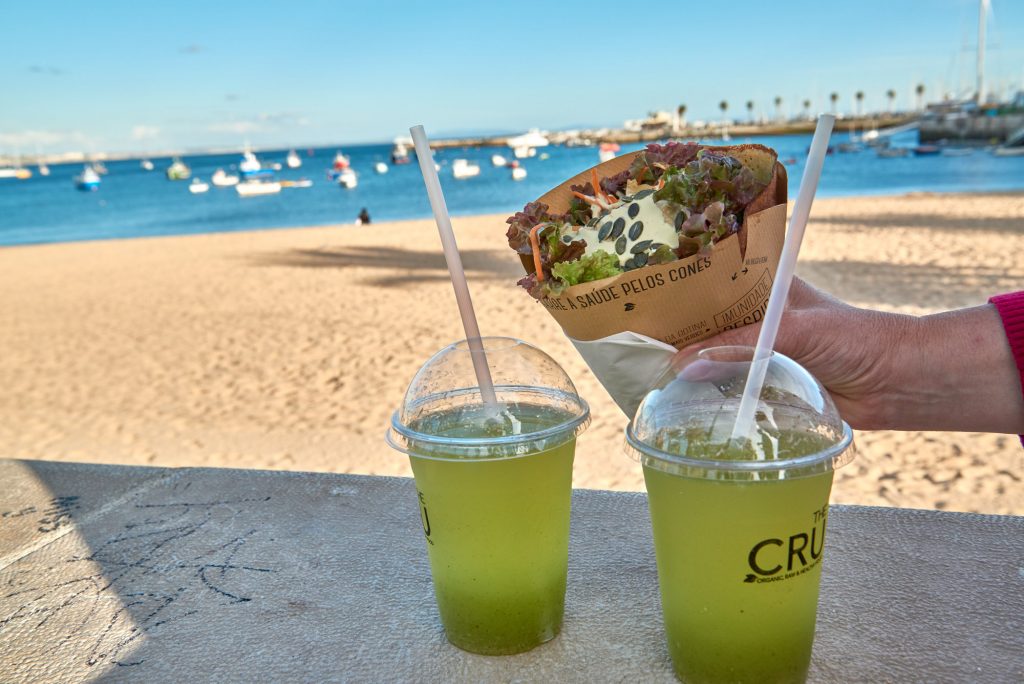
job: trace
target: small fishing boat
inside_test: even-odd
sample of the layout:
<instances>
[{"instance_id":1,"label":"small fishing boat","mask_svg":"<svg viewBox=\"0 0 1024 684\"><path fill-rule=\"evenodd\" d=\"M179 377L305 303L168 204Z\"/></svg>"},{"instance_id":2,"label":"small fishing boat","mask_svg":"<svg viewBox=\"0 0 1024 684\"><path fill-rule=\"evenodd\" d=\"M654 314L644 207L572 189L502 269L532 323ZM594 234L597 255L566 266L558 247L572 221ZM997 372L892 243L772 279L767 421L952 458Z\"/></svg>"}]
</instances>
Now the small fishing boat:
<instances>
[{"instance_id":1,"label":"small fishing boat","mask_svg":"<svg viewBox=\"0 0 1024 684\"><path fill-rule=\"evenodd\" d=\"M330 169L327 171L327 178L333 182L340 182L341 175L350 169L350 159L340 151L338 151L335 156Z\"/></svg>"},{"instance_id":2,"label":"small fishing boat","mask_svg":"<svg viewBox=\"0 0 1024 684\"><path fill-rule=\"evenodd\" d=\"M246 179L258 175L262 170L262 165L255 155L250 149L246 148L243 152L243 160L238 164L239 174L242 179Z\"/></svg>"},{"instance_id":3,"label":"small fishing boat","mask_svg":"<svg viewBox=\"0 0 1024 684\"><path fill-rule=\"evenodd\" d=\"M143 159L140 163L141 168L146 171L150 171L154 170L154 165L152 161L148 159Z\"/></svg>"},{"instance_id":4,"label":"small fishing boat","mask_svg":"<svg viewBox=\"0 0 1024 684\"><path fill-rule=\"evenodd\" d=\"M165 171L167 179L172 181L189 179L191 175L191 169L183 162L179 158L174 158L171 165Z\"/></svg>"},{"instance_id":5,"label":"small fishing boat","mask_svg":"<svg viewBox=\"0 0 1024 684\"><path fill-rule=\"evenodd\" d=\"M195 194L206 193L209 189L210 185L198 178L193 178L188 187L190 193Z\"/></svg>"},{"instance_id":6,"label":"small fishing boat","mask_svg":"<svg viewBox=\"0 0 1024 684\"><path fill-rule=\"evenodd\" d=\"M279 193L281 190L281 184L275 181L253 180L248 180L238 183L235 187L237 193L242 197L260 196Z\"/></svg>"},{"instance_id":7,"label":"small fishing boat","mask_svg":"<svg viewBox=\"0 0 1024 684\"><path fill-rule=\"evenodd\" d=\"M354 170L349 167L339 172L337 176L336 181L340 187L347 189L354 189L358 184L358 177Z\"/></svg>"},{"instance_id":8,"label":"small fishing boat","mask_svg":"<svg viewBox=\"0 0 1024 684\"><path fill-rule=\"evenodd\" d=\"M465 159L454 159L452 166L452 171L455 179L467 179L480 175L480 167L472 163Z\"/></svg>"},{"instance_id":9,"label":"small fishing boat","mask_svg":"<svg viewBox=\"0 0 1024 684\"><path fill-rule=\"evenodd\" d=\"M50 170L48 166L43 162L39 162L38 167L38 171L40 175L45 177L50 175Z\"/></svg>"},{"instance_id":10,"label":"small fishing boat","mask_svg":"<svg viewBox=\"0 0 1024 684\"><path fill-rule=\"evenodd\" d=\"M930 156L939 155L942 149L935 145L919 145L913 148L913 153L917 156Z\"/></svg>"},{"instance_id":11,"label":"small fishing boat","mask_svg":"<svg viewBox=\"0 0 1024 684\"><path fill-rule=\"evenodd\" d=\"M81 174L74 176L75 187L79 190L89 192L97 190L101 183L101 178L92 165L85 165Z\"/></svg>"},{"instance_id":12,"label":"small fishing boat","mask_svg":"<svg viewBox=\"0 0 1024 684\"><path fill-rule=\"evenodd\" d=\"M890 147L888 148L878 148L876 153L879 158L901 158L909 156L911 151L909 148L895 147Z\"/></svg>"},{"instance_id":13,"label":"small fishing boat","mask_svg":"<svg viewBox=\"0 0 1024 684\"><path fill-rule=\"evenodd\" d=\"M374 167L376 173L380 174L384 174L388 172L389 168L387 164L383 162L377 162Z\"/></svg>"},{"instance_id":14,"label":"small fishing boat","mask_svg":"<svg viewBox=\"0 0 1024 684\"><path fill-rule=\"evenodd\" d=\"M280 181L281 188L307 188L312 187L313 181L309 179L304 178L296 180L284 180Z\"/></svg>"},{"instance_id":15,"label":"small fishing boat","mask_svg":"<svg viewBox=\"0 0 1024 684\"><path fill-rule=\"evenodd\" d=\"M600 143L599 150L599 160L603 163L615 157L620 150L621 149L619 144L611 142Z\"/></svg>"},{"instance_id":16,"label":"small fishing boat","mask_svg":"<svg viewBox=\"0 0 1024 684\"><path fill-rule=\"evenodd\" d=\"M521 167L512 168L511 178L515 181L519 181L524 180L527 176L527 172L525 168Z\"/></svg>"},{"instance_id":17,"label":"small fishing boat","mask_svg":"<svg viewBox=\"0 0 1024 684\"><path fill-rule=\"evenodd\" d=\"M496 167L503 167L508 165L507 159L503 155L497 154L493 154L491 158L492 165Z\"/></svg>"},{"instance_id":18,"label":"small fishing boat","mask_svg":"<svg viewBox=\"0 0 1024 684\"><path fill-rule=\"evenodd\" d=\"M228 187L237 185L239 182L239 177L236 175L229 175L222 169L219 168L212 174L211 181L214 186L221 187Z\"/></svg>"},{"instance_id":19,"label":"small fishing boat","mask_svg":"<svg viewBox=\"0 0 1024 684\"><path fill-rule=\"evenodd\" d=\"M0 178L13 178L23 180L30 178L32 174L31 170L20 167L7 167L5 168L0 168Z\"/></svg>"},{"instance_id":20,"label":"small fishing boat","mask_svg":"<svg viewBox=\"0 0 1024 684\"><path fill-rule=\"evenodd\" d=\"M408 146L412 144L411 140L407 140L402 138L395 139L393 148L391 152L391 163L395 165L410 164L410 158L408 152Z\"/></svg>"},{"instance_id":21,"label":"small fishing boat","mask_svg":"<svg viewBox=\"0 0 1024 684\"><path fill-rule=\"evenodd\" d=\"M290 150L286 158L286 164L288 168L293 169L300 168L302 164L301 159L295 150Z\"/></svg>"}]
</instances>

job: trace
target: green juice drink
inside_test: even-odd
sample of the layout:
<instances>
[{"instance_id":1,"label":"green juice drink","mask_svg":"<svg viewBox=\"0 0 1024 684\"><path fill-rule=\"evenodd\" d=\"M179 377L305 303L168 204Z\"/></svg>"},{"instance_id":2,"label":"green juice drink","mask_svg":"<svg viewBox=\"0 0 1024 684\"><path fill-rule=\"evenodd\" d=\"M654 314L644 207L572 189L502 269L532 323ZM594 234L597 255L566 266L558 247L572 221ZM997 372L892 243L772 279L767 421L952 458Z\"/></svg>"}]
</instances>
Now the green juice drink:
<instances>
[{"instance_id":1,"label":"green juice drink","mask_svg":"<svg viewBox=\"0 0 1024 684\"><path fill-rule=\"evenodd\" d=\"M410 456L419 497L421 516L440 615L449 642L465 650L486 654L510 654L526 651L556 636L561 628L566 584L571 483L575 438L541 452L514 457L468 461ZM531 411L523 407L509 407L528 430L545 429L565 422L572 415L547 411ZM489 434L482 422L463 419L450 421L459 427L445 432L447 437L478 438Z\"/></svg>"},{"instance_id":2,"label":"green juice drink","mask_svg":"<svg viewBox=\"0 0 1024 684\"><path fill-rule=\"evenodd\" d=\"M503 338L484 338L487 361L494 379L497 402L485 405L474 383L473 370L465 342L447 347L426 363L411 384L402 409L394 414L388 443L409 455L415 479L420 524L426 541L440 618L449 642L465 650L487 655L519 654L555 637L561 629L566 586L572 471L576 438L589 422L589 410L562 369L543 352L520 341Z\"/></svg>"},{"instance_id":3,"label":"green juice drink","mask_svg":"<svg viewBox=\"0 0 1024 684\"><path fill-rule=\"evenodd\" d=\"M811 662L830 493L834 469L852 459L852 434L819 384L798 365L776 353L771 362L757 418L758 427L745 441L730 440L748 363L740 363L730 354L715 359L715 349L702 352L704 364L680 364L645 397L627 432L628 450L642 462L649 502L667 646L678 678L694 684L726 682L804 682Z\"/></svg>"},{"instance_id":4,"label":"green juice drink","mask_svg":"<svg viewBox=\"0 0 1024 684\"><path fill-rule=\"evenodd\" d=\"M806 676L813 638L832 472L790 481L734 482L682 478L652 467L643 468L649 500L668 647L679 678L686 682L802 682Z\"/></svg>"}]
</instances>

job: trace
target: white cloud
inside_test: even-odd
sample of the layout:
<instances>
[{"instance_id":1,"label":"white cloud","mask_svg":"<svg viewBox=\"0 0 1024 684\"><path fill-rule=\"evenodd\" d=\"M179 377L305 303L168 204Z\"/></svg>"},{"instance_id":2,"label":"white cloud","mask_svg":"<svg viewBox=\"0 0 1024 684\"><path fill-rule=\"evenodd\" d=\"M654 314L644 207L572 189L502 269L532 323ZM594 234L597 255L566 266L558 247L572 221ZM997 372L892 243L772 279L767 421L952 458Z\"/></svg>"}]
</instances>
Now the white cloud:
<instances>
[{"instance_id":1,"label":"white cloud","mask_svg":"<svg viewBox=\"0 0 1024 684\"><path fill-rule=\"evenodd\" d=\"M134 125L131 131L131 137L135 140L146 140L156 138L159 134L161 129L156 126L146 125L144 124Z\"/></svg>"}]
</instances>

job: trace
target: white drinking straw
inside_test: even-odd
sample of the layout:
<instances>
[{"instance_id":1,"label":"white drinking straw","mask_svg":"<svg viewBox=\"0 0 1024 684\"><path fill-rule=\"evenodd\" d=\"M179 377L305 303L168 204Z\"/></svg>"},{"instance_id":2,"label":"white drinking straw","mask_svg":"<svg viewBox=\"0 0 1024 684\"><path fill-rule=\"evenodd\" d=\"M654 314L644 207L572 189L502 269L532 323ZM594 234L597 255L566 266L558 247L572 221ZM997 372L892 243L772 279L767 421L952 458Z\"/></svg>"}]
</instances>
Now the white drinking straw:
<instances>
[{"instance_id":1,"label":"white drinking straw","mask_svg":"<svg viewBox=\"0 0 1024 684\"><path fill-rule=\"evenodd\" d=\"M821 173L835 119L834 115L824 114L819 116L786 236L775 279L770 293L769 300L733 429L731 439L736 440L754 434L754 415L763 385L796 265L798 255Z\"/></svg>"},{"instance_id":2,"label":"white drinking straw","mask_svg":"<svg viewBox=\"0 0 1024 684\"><path fill-rule=\"evenodd\" d=\"M463 266L432 154L426 134L422 124L410 128L419 164L440 236L447 264L464 328L482 398L487 405L497 405L497 400L481 338Z\"/></svg>"}]
</instances>

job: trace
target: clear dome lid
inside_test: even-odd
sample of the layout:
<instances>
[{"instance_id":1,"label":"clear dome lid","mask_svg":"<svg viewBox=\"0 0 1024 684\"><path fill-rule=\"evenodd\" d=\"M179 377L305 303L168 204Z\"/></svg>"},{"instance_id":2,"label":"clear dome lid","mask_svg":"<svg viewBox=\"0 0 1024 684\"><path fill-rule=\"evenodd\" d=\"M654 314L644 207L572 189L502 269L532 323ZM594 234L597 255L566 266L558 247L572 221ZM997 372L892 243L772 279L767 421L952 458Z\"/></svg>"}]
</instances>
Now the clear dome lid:
<instances>
[{"instance_id":1,"label":"clear dome lid","mask_svg":"<svg viewBox=\"0 0 1024 684\"><path fill-rule=\"evenodd\" d=\"M705 479L758 480L789 479L817 474L845 465L854 457L852 430L841 418L829 394L811 374L793 360L776 352L771 355L755 415L755 423L745 439L732 440L732 434L754 351L751 347L712 347L673 364L645 396L626 431L626 452L646 465L683 476Z\"/></svg>"},{"instance_id":2,"label":"clear dome lid","mask_svg":"<svg viewBox=\"0 0 1024 684\"><path fill-rule=\"evenodd\" d=\"M474 354L465 340L449 345L438 352L419 369L409 386L401 406L393 415L386 439L394 449L420 457L447 459L482 459L505 458L529 454L555 447L573 438L585 429L590 420L589 406L579 395L572 381L558 363L540 349L518 339L503 337L486 337L481 339L498 402L496 406L484 403L474 367Z\"/></svg>"}]
</instances>

